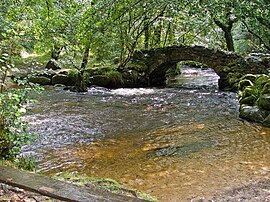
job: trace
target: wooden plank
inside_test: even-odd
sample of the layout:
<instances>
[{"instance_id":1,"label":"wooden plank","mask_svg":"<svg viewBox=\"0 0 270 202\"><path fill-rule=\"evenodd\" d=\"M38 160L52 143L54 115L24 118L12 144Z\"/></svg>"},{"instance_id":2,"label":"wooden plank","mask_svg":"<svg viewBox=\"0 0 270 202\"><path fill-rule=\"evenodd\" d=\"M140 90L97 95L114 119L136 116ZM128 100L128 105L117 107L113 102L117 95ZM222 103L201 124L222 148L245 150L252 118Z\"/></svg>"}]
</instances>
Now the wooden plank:
<instances>
[{"instance_id":1,"label":"wooden plank","mask_svg":"<svg viewBox=\"0 0 270 202\"><path fill-rule=\"evenodd\" d=\"M13 186L21 188L28 191L34 192L57 199L65 201L90 202L94 202L113 201L118 202L122 201L133 202L141 202L146 201L140 199L114 194L110 192L93 187L89 188L90 187L81 187L70 183L64 182L47 177L32 173L4 166L0 166L0 182Z\"/></svg>"}]
</instances>

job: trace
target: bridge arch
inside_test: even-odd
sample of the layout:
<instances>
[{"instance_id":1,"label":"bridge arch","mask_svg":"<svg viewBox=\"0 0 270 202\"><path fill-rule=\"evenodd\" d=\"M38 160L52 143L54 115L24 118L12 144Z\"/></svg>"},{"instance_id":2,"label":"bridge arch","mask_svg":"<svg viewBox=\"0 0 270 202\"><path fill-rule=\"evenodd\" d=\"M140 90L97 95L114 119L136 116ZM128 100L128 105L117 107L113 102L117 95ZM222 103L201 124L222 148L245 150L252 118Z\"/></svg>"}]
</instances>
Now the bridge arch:
<instances>
[{"instance_id":1,"label":"bridge arch","mask_svg":"<svg viewBox=\"0 0 270 202\"><path fill-rule=\"evenodd\" d=\"M154 86L165 83L166 79L166 71L170 68L176 66L178 62L185 61L193 61L198 62L204 64L213 69L220 78L221 81L227 79L228 71L224 73L224 66L228 66L229 64L236 63L246 61L243 57L235 53L212 49L200 46L171 46L173 47L168 47L149 50L137 51L133 56L132 61L142 62L148 67L146 74L148 75L149 85ZM242 72L248 72L250 68L247 63L241 65L237 71Z\"/></svg>"}]
</instances>

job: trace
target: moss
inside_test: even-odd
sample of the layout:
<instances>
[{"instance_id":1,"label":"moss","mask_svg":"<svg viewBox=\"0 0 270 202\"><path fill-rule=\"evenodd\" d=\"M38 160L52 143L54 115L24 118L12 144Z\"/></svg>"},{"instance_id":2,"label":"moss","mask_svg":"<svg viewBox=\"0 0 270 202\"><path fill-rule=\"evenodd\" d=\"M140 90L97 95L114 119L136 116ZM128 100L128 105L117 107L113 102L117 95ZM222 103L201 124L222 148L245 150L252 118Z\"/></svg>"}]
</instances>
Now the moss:
<instances>
[{"instance_id":1,"label":"moss","mask_svg":"<svg viewBox=\"0 0 270 202\"><path fill-rule=\"evenodd\" d=\"M148 70L148 66L142 61L133 61L132 63L128 63L126 67L126 69L130 70L134 70L138 72L144 72Z\"/></svg>"},{"instance_id":2,"label":"moss","mask_svg":"<svg viewBox=\"0 0 270 202\"><path fill-rule=\"evenodd\" d=\"M97 188L101 188L111 192L114 193L128 196L135 197L151 201L156 201L158 200L154 197L142 192L135 190L127 188L115 181L116 180L108 179L98 178L75 174L69 173L63 173L57 176L54 176L54 178L59 180L66 181L76 184L80 186L93 186Z\"/></svg>"},{"instance_id":3,"label":"moss","mask_svg":"<svg viewBox=\"0 0 270 202\"><path fill-rule=\"evenodd\" d=\"M183 65L185 65L196 68L202 68L203 69L208 67L208 66L202 63L194 61L182 61L178 63L178 64L182 66Z\"/></svg>"},{"instance_id":4,"label":"moss","mask_svg":"<svg viewBox=\"0 0 270 202\"><path fill-rule=\"evenodd\" d=\"M68 71L68 76L71 78L75 78L76 79L78 75L79 72L77 70L71 69Z\"/></svg>"},{"instance_id":5,"label":"moss","mask_svg":"<svg viewBox=\"0 0 270 202\"><path fill-rule=\"evenodd\" d=\"M242 74L234 73L228 73L227 77L226 77L227 79L226 88L230 89L232 91L237 92L239 87L238 84L240 80L240 79L242 76Z\"/></svg>"},{"instance_id":6,"label":"moss","mask_svg":"<svg viewBox=\"0 0 270 202\"><path fill-rule=\"evenodd\" d=\"M119 81L119 83L122 79L122 74L120 72L113 70L106 72L105 75L106 76L112 80Z\"/></svg>"}]
</instances>

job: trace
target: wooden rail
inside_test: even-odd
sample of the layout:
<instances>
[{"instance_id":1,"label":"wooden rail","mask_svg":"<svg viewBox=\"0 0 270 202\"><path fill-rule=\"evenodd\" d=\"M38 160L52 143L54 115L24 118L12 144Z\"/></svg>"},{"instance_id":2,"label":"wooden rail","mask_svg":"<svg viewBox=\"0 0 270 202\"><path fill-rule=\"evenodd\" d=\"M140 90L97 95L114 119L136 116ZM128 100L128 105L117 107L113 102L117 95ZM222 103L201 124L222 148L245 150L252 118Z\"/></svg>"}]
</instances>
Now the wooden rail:
<instances>
[{"instance_id":1,"label":"wooden rail","mask_svg":"<svg viewBox=\"0 0 270 202\"><path fill-rule=\"evenodd\" d=\"M100 189L95 187L82 187L69 183L57 180L44 176L12 168L4 166L0 166L0 182L23 189L29 191L38 193L42 195L46 196L60 200L66 201L87 202L104 202L102 201L118 202L122 201L129 202L142 202L146 200L114 194L105 190Z\"/></svg>"}]
</instances>

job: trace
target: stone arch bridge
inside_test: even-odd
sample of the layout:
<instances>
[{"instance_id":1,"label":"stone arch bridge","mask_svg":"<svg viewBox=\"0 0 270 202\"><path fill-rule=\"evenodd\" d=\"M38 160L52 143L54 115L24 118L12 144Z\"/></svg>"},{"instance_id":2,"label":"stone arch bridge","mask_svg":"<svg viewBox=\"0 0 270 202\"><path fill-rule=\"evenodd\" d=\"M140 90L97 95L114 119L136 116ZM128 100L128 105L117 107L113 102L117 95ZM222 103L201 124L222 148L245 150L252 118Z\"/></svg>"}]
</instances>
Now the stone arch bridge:
<instances>
[{"instance_id":1,"label":"stone arch bridge","mask_svg":"<svg viewBox=\"0 0 270 202\"><path fill-rule=\"evenodd\" d=\"M193 61L202 63L213 69L217 74L220 78L219 83L219 87L223 89L229 86L228 81L231 75L235 73L239 75L243 75L249 73L265 73L267 67L264 66L268 65L268 69L270 64L263 64L262 61L250 58L245 58L235 53L212 49L200 46L171 46L173 47L168 47L148 50L144 50L135 52L131 60L131 63L136 64L142 64L144 67L145 74L147 77L149 87L150 86L164 85L166 80L166 71L172 67L176 67L177 63L181 61Z\"/></svg>"}]
</instances>

